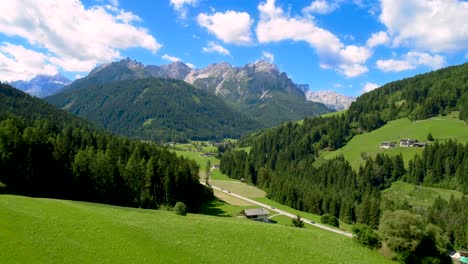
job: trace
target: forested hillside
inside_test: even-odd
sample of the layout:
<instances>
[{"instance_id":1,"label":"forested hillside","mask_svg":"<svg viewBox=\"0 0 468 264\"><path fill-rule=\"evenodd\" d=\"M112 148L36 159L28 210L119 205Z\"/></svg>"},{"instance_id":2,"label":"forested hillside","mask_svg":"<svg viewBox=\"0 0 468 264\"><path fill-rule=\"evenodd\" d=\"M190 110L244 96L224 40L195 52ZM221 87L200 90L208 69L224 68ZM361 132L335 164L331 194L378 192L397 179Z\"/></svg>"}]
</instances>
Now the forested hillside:
<instances>
[{"instance_id":1,"label":"forested hillside","mask_svg":"<svg viewBox=\"0 0 468 264\"><path fill-rule=\"evenodd\" d=\"M139 142L117 137L94 129L85 122L63 111L29 96L5 84L0 84L1 98L0 110L2 114L0 118L0 182L6 185L7 192L23 195L72 199L146 208L156 208L162 205L172 205L179 200L187 204L190 210L195 211L203 200L212 195L198 182L198 167L195 162L180 158L174 154L153 144Z\"/></svg>"},{"instance_id":2,"label":"forested hillside","mask_svg":"<svg viewBox=\"0 0 468 264\"><path fill-rule=\"evenodd\" d=\"M375 228L382 224L379 220L384 210L411 209L402 205L389 206L381 203L380 191L391 186L391 182L402 179L418 184L456 189L467 194L468 170L468 147L451 142L438 143L426 149L421 157L415 157L406 169L401 156L378 155L374 158L368 158L357 172L341 157L313 165L321 151L338 149L343 146L355 135L381 127L388 121L404 117L416 120L460 110L460 118L468 122L468 64L455 67L451 67L434 72L391 83L359 97L344 114L325 118L306 118L302 124L292 122L258 133L240 141L240 145L251 147L249 152L229 150L224 153L221 159L221 170L234 178L244 178L265 189L272 199L298 209L321 214L329 213L348 223L363 223ZM461 248L468 248L468 232L458 232L450 231L455 227L443 218L432 219L424 212L412 212L424 215L420 218L439 226L452 244ZM396 252L409 258L417 253L415 248L391 248ZM457 224L463 230L468 230L468 219L465 215ZM455 214L465 214L468 210L467 205L462 205ZM436 206L430 210L440 213L442 209ZM464 204L454 200L451 204Z\"/></svg>"},{"instance_id":3,"label":"forested hillside","mask_svg":"<svg viewBox=\"0 0 468 264\"><path fill-rule=\"evenodd\" d=\"M77 125L85 127L97 127L89 122L75 116L65 111L61 111L40 99L31 96L5 83L0 83L0 118L4 119L11 116L20 116L28 120L35 120L46 119L53 125L61 128L66 125L69 126Z\"/></svg>"},{"instance_id":4,"label":"forested hillside","mask_svg":"<svg viewBox=\"0 0 468 264\"><path fill-rule=\"evenodd\" d=\"M189 139L200 140L230 138L237 138L259 128L259 124L228 107L221 99L207 92L197 89L182 81L150 78L146 79L130 80L100 84L91 84L82 88L69 90L47 98L46 101L102 126L114 133L140 139L159 141L183 141Z\"/></svg>"}]
</instances>

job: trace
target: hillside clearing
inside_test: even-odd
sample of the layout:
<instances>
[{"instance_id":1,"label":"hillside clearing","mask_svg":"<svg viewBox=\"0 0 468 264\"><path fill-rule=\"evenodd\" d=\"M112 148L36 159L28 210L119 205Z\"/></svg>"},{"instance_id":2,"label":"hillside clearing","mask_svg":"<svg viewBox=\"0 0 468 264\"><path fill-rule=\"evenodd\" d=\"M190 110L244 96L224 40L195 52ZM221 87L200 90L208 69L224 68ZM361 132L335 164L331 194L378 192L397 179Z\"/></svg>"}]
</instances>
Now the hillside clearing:
<instances>
[{"instance_id":1,"label":"hillside clearing","mask_svg":"<svg viewBox=\"0 0 468 264\"><path fill-rule=\"evenodd\" d=\"M303 230L277 225L273 225L227 217L214 217L199 215L178 216L169 211L135 209L71 201L44 199L35 199L17 196L0 195L0 227L2 231L0 243L0 263L243 263L269 263L273 260L277 263L393 263L371 250L359 245L351 239L329 232L317 229Z\"/></svg>"},{"instance_id":2,"label":"hillside clearing","mask_svg":"<svg viewBox=\"0 0 468 264\"><path fill-rule=\"evenodd\" d=\"M379 149L380 143L387 141L394 141L398 143L400 139L405 139L409 138L424 142L427 138L428 133L431 133L435 139L440 140L455 139L461 142L468 142L468 127L465 122L458 119L458 112L447 116L440 116L429 119L412 122L408 119L404 118L388 122L385 126L371 132L355 136L350 142L343 147L335 151L327 152L323 152L320 159L330 159L342 155L348 160L353 168L356 169L365 162L361 155L363 152L368 156L374 156L378 153L384 153L392 155L402 154L406 163L416 154L422 152L422 148L408 148L398 147L391 149Z\"/></svg>"},{"instance_id":3,"label":"hillside clearing","mask_svg":"<svg viewBox=\"0 0 468 264\"><path fill-rule=\"evenodd\" d=\"M457 199L461 198L463 194L457 191L431 187L419 186L405 182L397 181L398 182L393 182L391 187L383 191L383 197L395 202L403 202L403 200L407 200L410 205L414 207L420 207L427 208L431 206L436 198L439 196L448 201L452 195Z\"/></svg>"}]
</instances>

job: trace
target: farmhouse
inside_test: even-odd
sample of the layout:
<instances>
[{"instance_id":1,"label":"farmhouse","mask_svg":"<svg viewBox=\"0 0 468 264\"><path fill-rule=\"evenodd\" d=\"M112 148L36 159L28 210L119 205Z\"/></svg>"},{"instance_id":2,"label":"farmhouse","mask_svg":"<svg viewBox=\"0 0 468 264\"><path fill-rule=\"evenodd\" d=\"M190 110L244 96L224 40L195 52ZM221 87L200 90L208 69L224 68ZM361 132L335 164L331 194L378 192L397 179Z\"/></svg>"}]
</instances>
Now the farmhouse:
<instances>
[{"instance_id":1,"label":"farmhouse","mask_svg":"<svg viewBox=\"0 0 468 264\"><path fill-rule=\"evenodd\" d=\"M218 164L214 164L213 166L212 164L212 169L220 169L220 165Z\"/></svg>"},{"instance_id":2,"label":"farmhouse","mask_svg":"<svg viewBox=\"0 0 468 264\"><path fill-rule=\"evenodd\" d=\"M400 141L400 147L413 147L413 145L417 142L419 141L412 139L403 139L401 140Z\"/></svg>"},{"instance_id":3,"label":"farmhouse","mask_svg":"<svg viewBox=\"0 0 468 264\"><path fill-rule=\"evenodd\" d=\"M383 142L381 143L379 148L387 149L394 148L396 145L396 143L392 142Z\"/></svg>"},{"instance_id":4,"label":"farmhouse","mask_svg":"<svg viewBox=\"0 0 468 264\"><path fill-rule=\"evenodd\" d=\"M246 218L251 219L257 221L268 222L268 218L269 212L267 209L263 208L258 208L260 209L246 209L241 212L241 214L245 216Z\"/></svg>"}]
</instances>

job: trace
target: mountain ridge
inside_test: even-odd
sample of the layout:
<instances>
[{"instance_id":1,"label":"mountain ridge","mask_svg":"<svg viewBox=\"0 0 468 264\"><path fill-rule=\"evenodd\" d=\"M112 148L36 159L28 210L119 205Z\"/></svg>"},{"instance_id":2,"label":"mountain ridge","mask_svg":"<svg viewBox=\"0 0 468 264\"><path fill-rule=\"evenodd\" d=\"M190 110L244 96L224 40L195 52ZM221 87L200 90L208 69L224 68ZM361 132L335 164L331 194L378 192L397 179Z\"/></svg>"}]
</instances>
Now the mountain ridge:
<instances>
[{"instance_id":1,"label":"mountain ridge","mask_svg":"<svg viewBox=\"0 0 468 264\"><path fill-rule=\"evenodd\" d=\"M61 74L59 73L55 75L38 75L28 81L22 80L16 81L9 83L14 87L22 91L34 96L41 98L54 94L72 82Z\"/></svg>"}]
</instances>

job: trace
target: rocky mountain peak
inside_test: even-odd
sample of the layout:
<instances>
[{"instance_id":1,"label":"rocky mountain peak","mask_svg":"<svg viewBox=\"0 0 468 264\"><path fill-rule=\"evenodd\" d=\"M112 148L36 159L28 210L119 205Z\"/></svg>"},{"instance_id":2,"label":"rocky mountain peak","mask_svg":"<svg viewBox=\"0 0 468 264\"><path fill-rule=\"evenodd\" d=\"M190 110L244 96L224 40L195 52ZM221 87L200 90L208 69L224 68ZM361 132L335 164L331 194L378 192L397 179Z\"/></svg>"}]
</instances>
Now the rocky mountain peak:
<instances>
[{"instance_id":1,"label":"rocky mountain peak","mask_svg":"<svg viewBox=\"0 0 468 264\"><path fill-rule=\"evenodd\" d=\"M356 97L352 97L343 95L331 90L327 90L325 91L308 91L305 93L307 101L317 102L325 104L329 108L337 110L337 111L347 109L351 104L353 102L356 100Z\"/></svg>"},{"instance_id":2,"label":"rocky mountain peak","mask_svg":"<svg viewBox=\"0 0 468 264\"><path fill-rule=\"evenodd\" d=\"M277 66L269 62L262 60L261 60L254 63L248 64L247 67L251 68L256 72L278 73L279 73Z\"/></svg>"}]
</instances>

